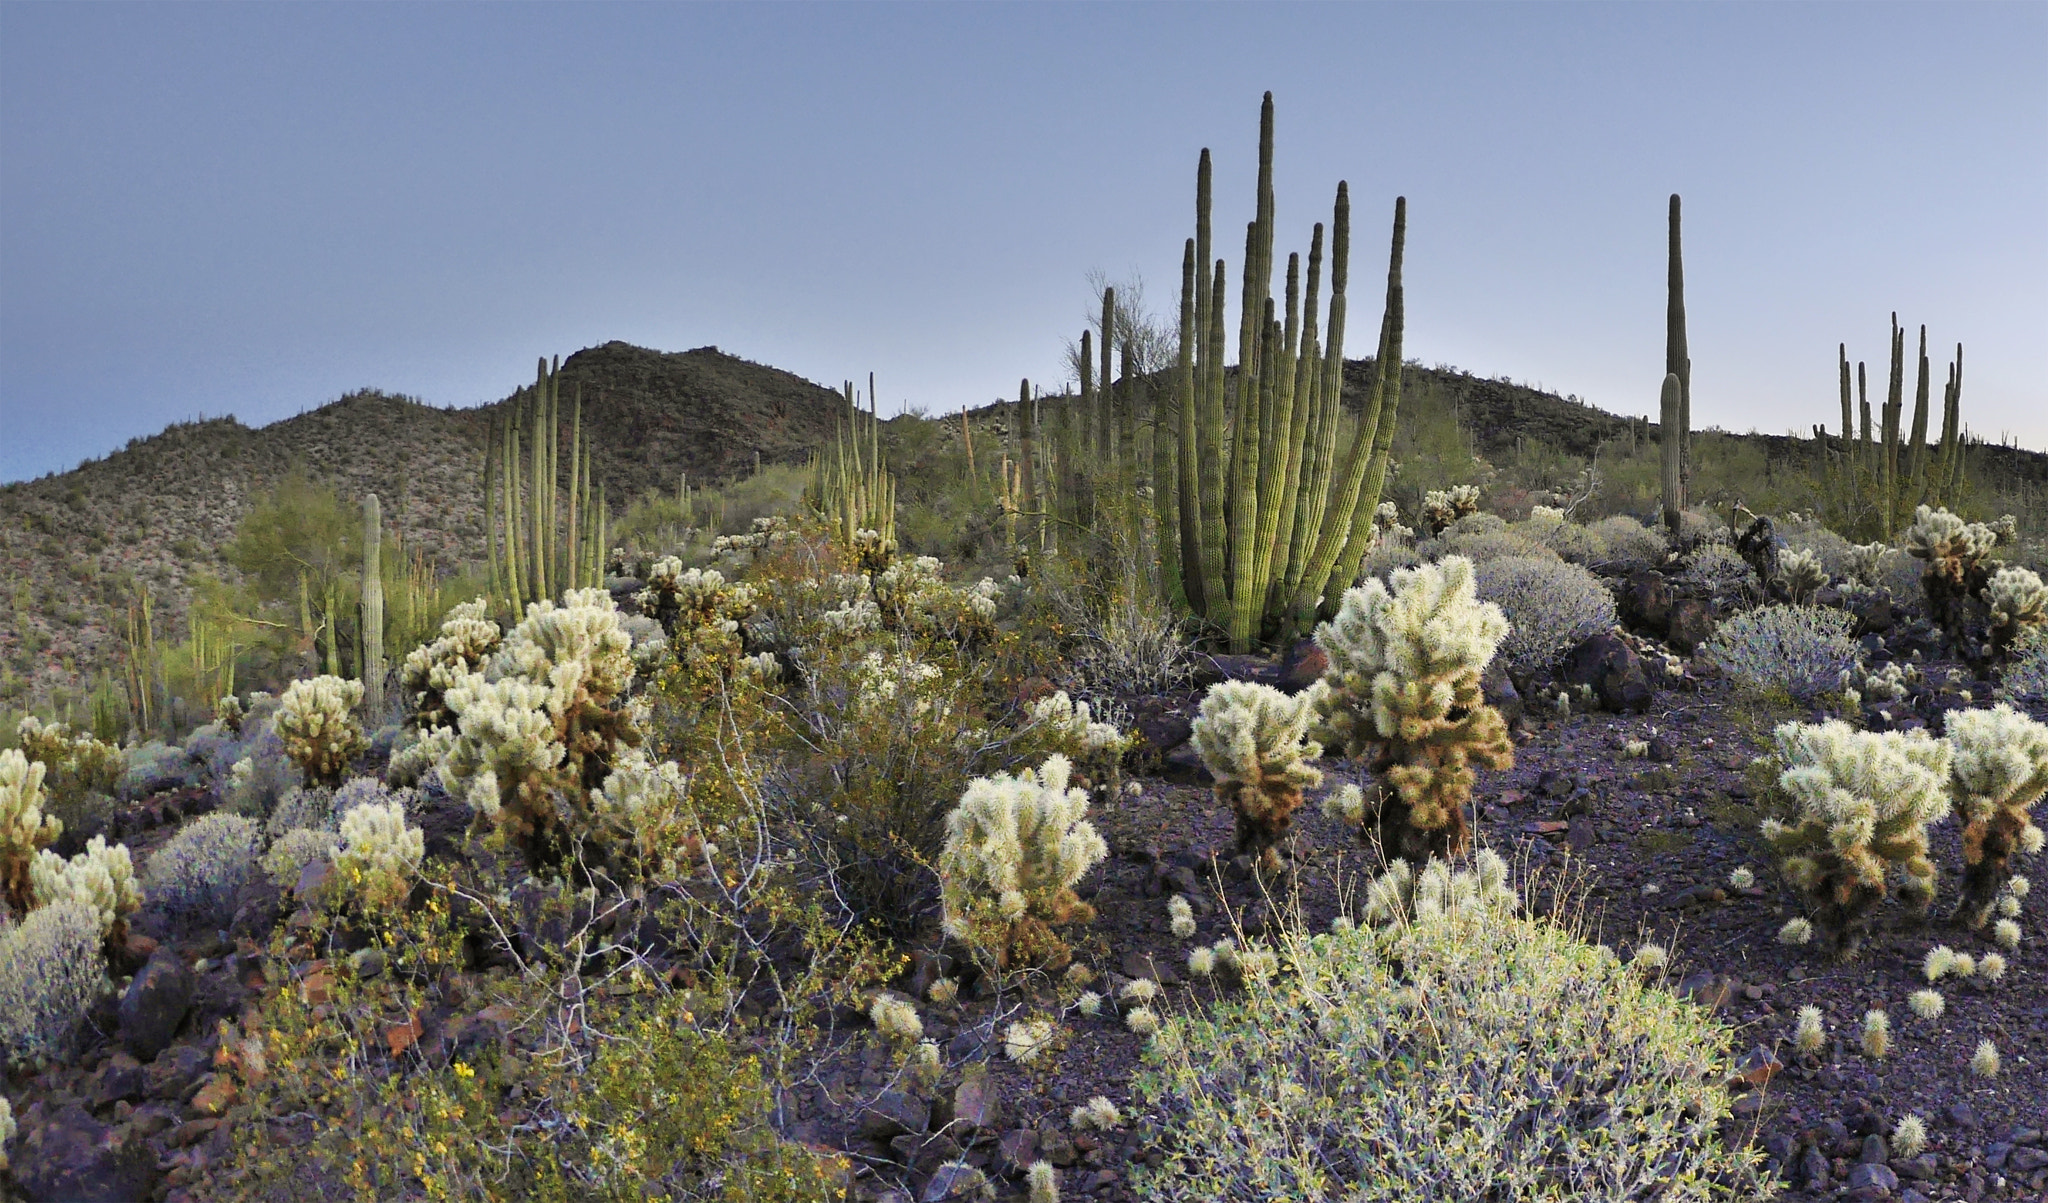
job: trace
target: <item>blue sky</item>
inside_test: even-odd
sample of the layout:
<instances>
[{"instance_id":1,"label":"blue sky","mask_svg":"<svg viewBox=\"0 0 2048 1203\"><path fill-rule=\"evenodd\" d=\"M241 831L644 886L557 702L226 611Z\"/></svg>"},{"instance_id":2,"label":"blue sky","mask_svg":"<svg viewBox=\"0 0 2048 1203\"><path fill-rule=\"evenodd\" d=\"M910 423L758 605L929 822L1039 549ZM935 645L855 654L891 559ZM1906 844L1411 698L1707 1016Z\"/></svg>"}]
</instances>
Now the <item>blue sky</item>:
<instances>
[{"instance_id":1,"label":"blue sky","mask_svg":"<svg viewBox=\"0 0 2048 1203\"><path fill-rule=\"evenodd\" d=\"M533 359L617 339L675 351L708 344L830 384L876 371L885 405L941 410L1013 393L1020 376L1055 385L1088 306L1088 272L1143 277L1154 310L1172 313L1199 149L1216 154L1218 243L1235 263L1251 207L1259 95L1276 93L1280 250L1303 249L1342 177L1354 196L1352 351L1372 343L1393 197L1409 197L1408 354L1546 386L1624 413L1652 411L1662 370L1665 197L1683 193L1696 423L1777 432L1836 421L1836 343L1882 372L1891 311L1944 352L1966 343L1965 417L1974 431L2048 449L2048 4L666 5L85 5L0 3L0 480L39 476L202 413L265 424L368 385L458 406L498 399L529 378Z\"/></svg>"}]
</instances>

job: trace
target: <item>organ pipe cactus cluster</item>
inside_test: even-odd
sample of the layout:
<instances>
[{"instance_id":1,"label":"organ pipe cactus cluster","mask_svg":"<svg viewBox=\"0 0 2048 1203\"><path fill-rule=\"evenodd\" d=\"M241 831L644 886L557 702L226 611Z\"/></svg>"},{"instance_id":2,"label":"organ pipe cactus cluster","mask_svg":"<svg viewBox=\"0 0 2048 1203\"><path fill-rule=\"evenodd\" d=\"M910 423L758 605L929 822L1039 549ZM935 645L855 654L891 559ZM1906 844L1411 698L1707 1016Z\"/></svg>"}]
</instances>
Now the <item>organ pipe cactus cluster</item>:
<instances>
[{"instance_id":1,"label":"organ pipe cactus cluster","mask_svg":"<svg viewBox=\"0 0 2048 1203\"><path fill-rule=\"evenodd\" d=\"M1845 343L1838 346L1842 436L1831 445L1824 425L1814 428L1815 439L1823 457L1824 490L1836 512L1831 525L1843 529L1861 525L1889 540L1902 524L1902 518L1919 506L1948 506L1962 494L1965 480L1965 451L1960 413L1963 349L1959 342L1944 385L1942 425L1938 443L1931 448L1927 442L1931 395L1926 326L1920 329L1915 405L1909 432L1904 424L1905 334L1894 313L1891 319L1891 365L1887 395L1874 426L1864 363L1856 364L1855 391L1860 411L1860 430L1852 400L1850 367Z\"/></svg>"},{"instance_id":2,"label":"organ pipe cactus cluster","mask_svg":"<svg viewBox=\"0 0 2048 1203\"><path fill-rule=\"evenodd\" d=\"M487 550L492 596L516 616L525 603L553 597L563 590L601 584L606 537L607 510L602 485L595 481L593 450L583 437L582 402L579 385L572 414L566 492L562 482L563 470L559 364L540 359L535 387L521 392L506 409L486 447L484 478Z\"/></svg>"},{"instance_id":3,"label":"organ pipe cactus cluster","mask_svg":"<svg viewBox=\"0 0 2048 1203\"><path fill-rule=\"evenodd\" d=\"M1236 373L1226 372L1226 266L1211 256L1211 163L1205 148L1198 167L1196 233L1184 246L1178 356L1173 378L1179 412L1177 445L1161 455L1155 439L1155 472L1172 463L1174 499L1163 506L1160 561L1168 592L1227 635L1233 651L1304 629L1354 577L1373 535L1371 521L1384 481L1400 399L1403 315L1401 267L1406 221L1405 199L1397 198L1377 370L1352 442L1338 457L1350 228L1348 186L1339 182L1331 229L1328 334L1317 334L1323 255L1322 225L1312 234L1305 296L1300 289L1300 258L1289 255L1285 300L1277 306L1269 293L1274 269L1273 108L1270 92L1262 103L1256 217L1248 227L1241 290Z\"/></svg>"},{"instance_id":4,"label":"organ pipe cactus cluster","mask_svg":"<svg viewBox=\"0 0 2048 1203\"><path fill-rule=\"evenodd\" d=\"M1485 702L1480 679L1509 628L1500 607L1477 600L1472 563L1455 555L1438 563L1394 572L1392 590L1376 578L1346 592L1338 616L1317 628L1315 639L1330 659L1327 673L1302 696L1315 708L1318 738L1347 756L1364 759L1381 782L1374 799L1361 805L1360 821L1375 828L1385 857L1417 864L1462 853L1470 832L1464 811L1475 782L1474 764L1502 770L1512 765L1512 747L1501 714Z\"/></svg>"},{"instance_id":5,"label":"organ pipe cactus cluster","mask_svg":"<svg viewBox=\"0 0 2048 1203\"><path fill-rule=\"evenodd\" d=\"M1951 774L1955 805L1963 824L1964 883L1956 916L1970 928L1982 928L2012 876L2011 859L2015 852L2038 852L2044 843L2041 829L2032 823L2030 810L2048 791L2048 727L2002 703L1991 710L1958 710L1947 717L1947 741L1953 748Z\"/></svg>"},{"instance_id":6,"label":"organ pipe cactus cluster","mask_svg":"<svg viewBox=\"0 0 2048 1203\"><path fill-rule=\"evenodd\" d=\"M1948 784L1953 754L1949 743L1928 738L1924 732L1863 732L1835 719L1821 724L1785 723L1775 730L1778 793L1795 808L1789 822L1767 818L1761 835L1782 857L1781 872L1807 899L1815 932L1826 937L1837 958L1853 957L1891 880L1900 878L1899 899L1923 914L1935 892L1935 868L1928 856L1926 826L1950 812Z\"/></svg>"},{"instance_id":7,"label":"organ pipe cactus cluster","mask_svg":"<svg viewBox=\"0 0 2048 1203\"><path fill-rule=\"evenodd\" d=\"M1071 767L1065 756L1052 755L1037 769L973 779L946 821L945 839L939 862L944 929L949 936L994 958L999 967L1060 969L1071 957L1051 925L1093 919L1094 910L1075 896L1072 888L1088 870L1107 856L1107 845L1087 818L1088 792L1070 786Z\"/></svg>"},{"instance_id":8,"label":"organ pipe cactus cluster","mask_svg":"<svg viewBox=\"0 0 2048 1203\"><path fill-rule=\"evenodd\" d=\"M1215 779L1215 793L1237 816L1237 849L1258 857L1263 868L1278 867L1277 843L1285 836L1302 801L1302 788L1320 783L1321 773L1305 762L1321 755L1322 747L1306 738L1313 715L1306 695L1290 696L1266 684L1227 680L1209 688L1192 728L1192 744Z\"/></svg>"},{"instance_id":9,"label":"organ pipe cactus cluster","mask_svg":"<svg viewBox=\"0 0 2048 1203\"><path fill-rule=\"evenodd\" d=\"M843 384L845 407L831 447L813 459L811 482L806 493L806 503L832 527L842 546L852 551L858 531L873 530L886 544L895 544L895 480L881 454L878 407L871 373L869 391L869 413L860 412L853 383Z\"/></svg>"}]
</instances>

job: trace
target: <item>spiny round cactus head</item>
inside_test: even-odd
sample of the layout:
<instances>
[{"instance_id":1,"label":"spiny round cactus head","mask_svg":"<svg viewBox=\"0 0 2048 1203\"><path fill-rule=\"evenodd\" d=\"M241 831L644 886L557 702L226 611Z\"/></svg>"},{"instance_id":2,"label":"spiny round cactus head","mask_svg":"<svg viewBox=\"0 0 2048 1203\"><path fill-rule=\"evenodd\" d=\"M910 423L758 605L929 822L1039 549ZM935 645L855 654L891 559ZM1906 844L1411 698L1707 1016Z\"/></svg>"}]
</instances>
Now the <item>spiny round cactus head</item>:
<instances>
[{"instance_id":1,"label":"spiny round cactus head","mask_svg":"<svg viewBox=\"0 0 2048 1203\"><path fill-rule=\"evenodd\" d=\"M1304 761L1321 755L1321 747L1305 738L1312 714L1305 695L1291 696L1268 685L1246 681L1224 681L1209 687L1191 731L1194 746L1213 776L1257 786L1274 777L1298 789L1318 783L1322 774Z\"/></svg>"},{"instance_id":2,"label":"spiny round cactus head","mask_svg":"<svg viewBox=\"0 0 2048 1203\"><path fill-rule=\"evenodd\" d=\"M1315 639L1331 661L1326 678L1334 689L1361 697L1370 696L1378 676L1389 673L1401 681L1439 682L1482 673L1510 628L1499 606L1478 600L1472 561L1453 555L1437 563L1394 571L1392 590L1376 578L1345 592L1337 616L1317 628Z\"/></svg>"},{"instance_id":3,"label":"spiny round cactus head","mask_svg":"<svg viewBox=\"0 0 2048 1203\"><path fill-rule=\"evenodd\" d=\"M1087 818L1087 791L1071 787L1071 764L1064 756L1053 755L1037 769L973 779L946 821L946 836L939 860L944 928L948 934L968 945L993 951L1004 966L1027 961L1050 967L1064 959L1065 948L1045 925L1092 917L1092 910L1075 898L1071 889L1088 870L1107 856L1107 845Z\"/></svg>"},{"instance_id":4,"label":"spiny round cactus head","mask_svg":"<svg viewBox=\"0 0 2048 1203\"><path fill-rule=\"evenodd\" d=\"M1948 742L1954 747L1952 770L1958 808L1966 822L1986 818L1998 810L2014 810L2023 815L2048 792L2048 727L2002 702L1993 708L1953 711L1947 717Z\"/></svg>"},{"instance_id":5,"label":"spiny round cactus head","mask_svg":"<svg viewBox=\"0 0 2048 1203\"><path fill-rule=\"evenodd\" d=\"M1917 731L1876 733L1856 730L1838 719L1819 724L1785 723L1773 733L1784 768L1779 777L1780 788L1799 805L1801 817L1825 822L1831 843L1838 848L1869 843L1884 833L1934 822L1949 813L1947 785L1953 754L1949 745Z\"/></svg>"},{"instance_id":6,"label":"spiny round cactus head","mask_svg":"<svg viewBox=\"0 0 2048 1203\"><path fill-rule=\"evenodd\" d=\"M1916 508L1914 522L1905 533L1906 549L1914 556L1931 562L1945 560L1970 561L1981 559L1998 543L1998 534L1990 527L1980 523L1969 523L1944 508L1936 509L1923 505Z\"/></svg>"},{"instance_id":7,"label":"spiny round cactus head","mask_svg":"<svg viewBox=\"0 0 2048 1203\"><path fill-rule=\"evenodd\" d=\"M2000 569L1990 577L1985 590L1985 598L1993 625L2014 629L2048 623L2048 587L2037 574L2023 567L2008 566Z\"/></svg>"}]
</instances>

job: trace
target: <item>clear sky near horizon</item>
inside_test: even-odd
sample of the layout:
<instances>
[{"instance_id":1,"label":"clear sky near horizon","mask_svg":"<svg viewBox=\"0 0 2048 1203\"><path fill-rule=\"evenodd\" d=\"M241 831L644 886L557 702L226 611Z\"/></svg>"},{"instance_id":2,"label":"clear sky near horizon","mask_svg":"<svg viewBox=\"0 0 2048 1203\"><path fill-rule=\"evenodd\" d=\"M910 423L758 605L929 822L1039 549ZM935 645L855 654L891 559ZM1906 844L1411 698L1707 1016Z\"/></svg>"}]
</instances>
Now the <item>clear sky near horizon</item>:
<instances>
[{"instance_id":1,"label":"clear sky near horizon","mask_svg":"<svg viewBox=\"0 0 2048 1203\"><path fill-rule=\"evenodd\" d=\"M1653 412L1663 369L1666 197L1682 193L1695 424L1780 433L1838 421L1836 343L1884 378L1889 316L1928 329L1937 385L1957 340L1966 344L1964 416L1974 432L2048 450L2048 4L836 4L830 5L66 4L0 3L0 481L60 471L201 413L263 425L369 386L454 406L497 400L531 379L533 360L617 339L671 351L709 345L828 384L877 372L884 407L944 411L1013 394L1021 376L1056 388L1089 306L1088 272L1144 280L1151 310L1173 314L1200 148L1215 154L1217 247L1236 270L1252 207L1259 94L1277 98L1278 254L1301 249L1344 178L1354 201L1349 353L1368 354L1378 326L1392 200L1408 197L1407 354L1553 389L1620 413Z\"/></svg>"}]
</instances>

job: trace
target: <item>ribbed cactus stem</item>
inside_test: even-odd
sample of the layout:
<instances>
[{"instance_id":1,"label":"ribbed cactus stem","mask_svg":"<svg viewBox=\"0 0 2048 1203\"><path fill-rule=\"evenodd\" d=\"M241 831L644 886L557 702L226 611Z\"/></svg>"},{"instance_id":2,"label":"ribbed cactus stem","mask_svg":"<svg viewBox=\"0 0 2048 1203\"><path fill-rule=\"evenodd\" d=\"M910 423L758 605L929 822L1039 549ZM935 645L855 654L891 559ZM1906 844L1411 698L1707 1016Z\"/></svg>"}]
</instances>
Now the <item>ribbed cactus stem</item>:
<instances>
[{"instance_id":1,"label":"ribbed cactus stem","mask_svg":"<svg viewBox=\"0 0 2048 1203\"><path fill-rule=\"evenodd\" d=\"M1663 382L1660 401L1661 427L1661 479L1664 520L1668 530L1675 536L1679 531L1682 511L1681 474L1683 443L1680 431L1683 420L1682 382L1676 373L1667 373Z\"/></svg>"},{"instance_id":2,"label":"ribbed cactus stem","mask_svg":"<svg viewBox=\"0 0 2048 1203\"><path fill-rule=\"evenodd\" d=\"M1930 380L1926 325L1920 326L1916 388L1906 476L1910 502L1916 506L1926 502L1926 437L1928 428L1930 397Z\"/></svg>"},{"instance_id":3,"label":"ribbed cactus stem","mask_svg":"<svg viewBox=\"0 0 2048 1203\"><path fill-rule=\"evenodd\" d=\"M1687 492L1690 481L1690 443L1691 421L1690 390L1690 363L1685 318L1681 234L1681 197L1674 193L1669 200L1668 232L1667 327L1667 373L1679 376L1681 398L1677 424L1680 470L1677 500L1681 509L1688 503Z\"/></svg>"},{"instance_id":4,"label":"ribbed cactus stem","mask_svg":"<svg viewBox=\"0 0 2048 1203\"><path fill-rule=\"evenodd\" d=\"M364 525L362 579L362 681L364 686L365 713L374 725L383 722L385 670L383 651L384 606L381 564L381 515L379 498L374 492L364 498Z\"/></svg>"}]
</instances>

